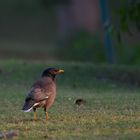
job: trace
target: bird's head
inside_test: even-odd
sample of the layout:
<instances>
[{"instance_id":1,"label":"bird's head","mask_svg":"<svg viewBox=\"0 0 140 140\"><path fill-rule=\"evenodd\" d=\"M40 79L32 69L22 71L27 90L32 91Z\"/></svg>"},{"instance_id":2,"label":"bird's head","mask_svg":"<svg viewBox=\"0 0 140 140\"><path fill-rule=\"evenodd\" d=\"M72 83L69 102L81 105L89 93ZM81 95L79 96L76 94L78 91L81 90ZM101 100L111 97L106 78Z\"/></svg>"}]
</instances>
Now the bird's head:
<instances>
[{"instance_id":1,"label":"bird's head","mask_svg":"<svg viewBox=\"0 0 140 140\"><path fill-rule=\"evenodd\" d=\"M42 77L46 77L47 76L55 78L56 75L62 73L64 73L64 70L60 69L53 68L49 68L45 70L44 70L42 74Z\"/></svg>"}]
</instances>

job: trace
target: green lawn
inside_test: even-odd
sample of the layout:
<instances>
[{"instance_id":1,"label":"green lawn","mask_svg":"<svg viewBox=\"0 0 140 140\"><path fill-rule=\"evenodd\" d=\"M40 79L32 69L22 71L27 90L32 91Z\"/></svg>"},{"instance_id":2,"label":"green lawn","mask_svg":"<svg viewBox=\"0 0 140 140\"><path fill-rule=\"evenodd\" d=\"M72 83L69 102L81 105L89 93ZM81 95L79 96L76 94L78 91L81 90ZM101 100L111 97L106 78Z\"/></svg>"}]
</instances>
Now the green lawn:
<instances>
[{"instance_id":1,"label":"green lawn","mask_svg":"<svg viewBox=\"0 0 140 140\"><path fill-rule=\"evenodd\" d=\"M117 140L140 140L140 88L136 85L139 85L139 77L137 75L140 70L137 68L133 68L121 66L98 66L88 63L79 63L57 62L33 62L9 60L5 61L0 60L0 132L4 132L12 130L18 134L17 139L22 140L37 140L41 139L56 140ZM38 122L33 122L33 112L26 113L20 112L26 93L34 80L38 79L42 71L49 66L63 68L66 74L57 76L57 97L53 106L49 111L49 121L46 123L44 113L42 109L38 109ZM78 106L74 103L77 98L82 98L87 101L84 105Z\"/></svg>"}]
</instances>

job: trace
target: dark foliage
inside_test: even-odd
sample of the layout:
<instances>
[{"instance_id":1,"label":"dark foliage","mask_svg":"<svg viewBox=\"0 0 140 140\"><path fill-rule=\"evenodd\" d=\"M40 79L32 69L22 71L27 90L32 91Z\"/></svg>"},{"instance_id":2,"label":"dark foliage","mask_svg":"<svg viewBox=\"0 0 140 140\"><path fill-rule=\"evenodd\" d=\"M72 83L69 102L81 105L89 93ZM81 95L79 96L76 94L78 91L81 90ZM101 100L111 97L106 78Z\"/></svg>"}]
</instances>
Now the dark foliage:
<instances>
[{"instance_id":1,"label":"dark foliage","mask_svg":"<svg viewBox=\"0 0 140 140\"><path fill-rule=\"evenodd\" d=\"M117 36L119 41L121 41L121 33L124 32L128 33L129 35L133 35L134 33L133 34L133 29L134 27L137 28L138 31L140 31L140 0L125 0L121 1L121 0L117 2L120 2L120 6L121 5L117 11L117 15L120 17L118 18L119 24L119 30L117 30Z\"/></svg>"}]
</instances>

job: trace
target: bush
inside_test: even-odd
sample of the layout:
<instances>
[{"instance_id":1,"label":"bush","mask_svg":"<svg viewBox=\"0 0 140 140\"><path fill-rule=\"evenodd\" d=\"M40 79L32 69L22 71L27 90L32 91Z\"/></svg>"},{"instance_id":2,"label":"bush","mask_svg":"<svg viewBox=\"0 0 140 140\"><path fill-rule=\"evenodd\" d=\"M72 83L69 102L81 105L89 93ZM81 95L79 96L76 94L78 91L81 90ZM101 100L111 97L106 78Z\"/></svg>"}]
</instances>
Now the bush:
<instances>
[{"instance_id":1,"label":"bush","mask_svg":"<svg viewBox=\"0 0 140 140\"><path fill-rule=\"evenodd\" d=\"M80 31L73 35L63 44L59 48L58 55L60 59L69 60L85 61L100 62L105 62L105 55L103 45L101 41L97 35L92 35L89 33L82 31Z\"/></svg>"}]
</instances>

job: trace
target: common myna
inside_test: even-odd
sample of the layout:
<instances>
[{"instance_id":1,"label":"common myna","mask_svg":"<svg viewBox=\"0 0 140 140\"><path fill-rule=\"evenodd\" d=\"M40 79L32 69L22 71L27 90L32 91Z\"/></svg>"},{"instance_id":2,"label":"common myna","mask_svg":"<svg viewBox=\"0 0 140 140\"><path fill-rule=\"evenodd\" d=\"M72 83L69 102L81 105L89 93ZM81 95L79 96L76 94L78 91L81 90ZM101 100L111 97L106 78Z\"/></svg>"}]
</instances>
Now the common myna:
<instances>
[{"instance_id":1,"label":"common myna","mask_svg":"<svg viewBox=\"0 0 140 140\"><path fill-rule=\"evenodd\" d=\"M44 108L44 110L46 114L46 120L48 120L48 110L52 105L55 99L56 95L56 84L55 79L56 75L64 72L64 70L62 70L54 68L49 68L45 70L44 70L40 79L33 84L25 99L25 102L22 109L24 113L25 112L29 112L32 108L34 112L34 120L37 120L36 109L36 108L40 107Z\"/></svg>"}]
</instances>

